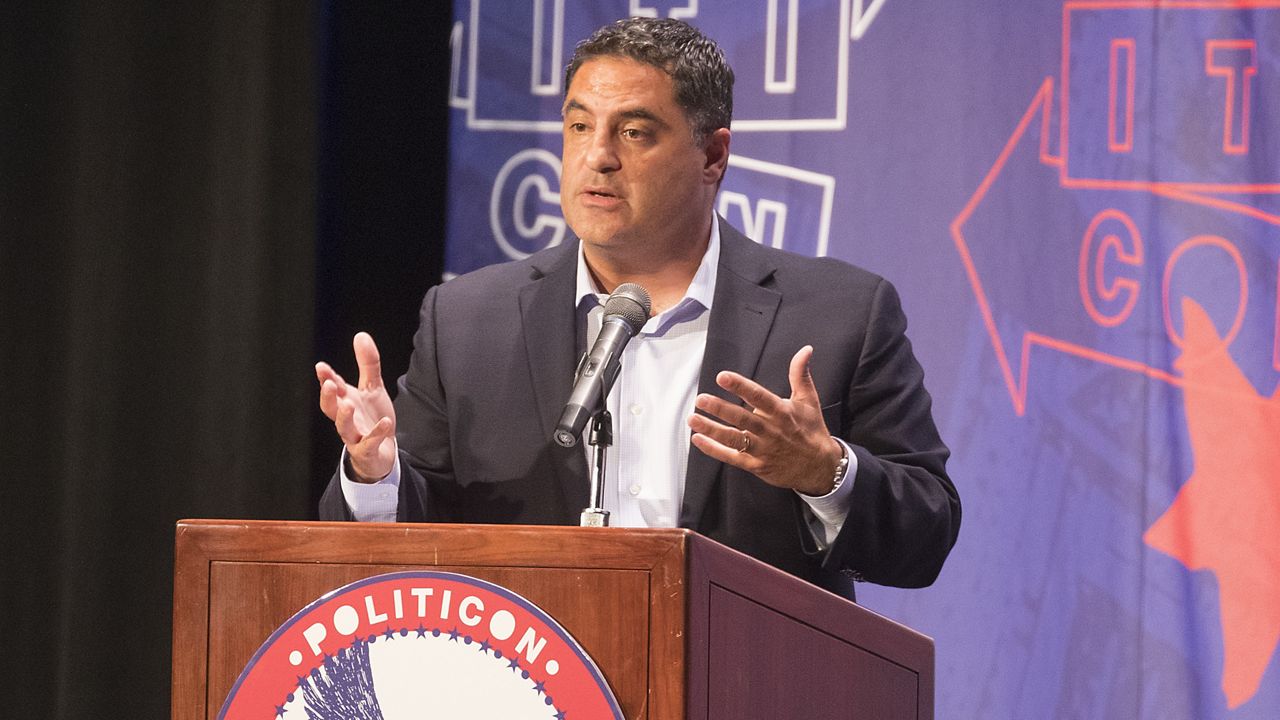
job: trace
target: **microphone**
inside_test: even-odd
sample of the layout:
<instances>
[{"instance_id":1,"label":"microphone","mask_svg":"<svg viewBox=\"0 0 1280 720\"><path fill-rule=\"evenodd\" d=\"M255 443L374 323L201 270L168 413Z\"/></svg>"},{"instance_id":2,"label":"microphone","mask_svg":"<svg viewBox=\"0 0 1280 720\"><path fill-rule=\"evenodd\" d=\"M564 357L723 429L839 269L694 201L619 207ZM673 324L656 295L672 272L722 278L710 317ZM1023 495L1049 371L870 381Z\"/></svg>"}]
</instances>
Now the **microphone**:
<instances>
[{"instance_id":1,"label":"microphone","mask_svg":"<svg viewBox=\"0 0 1280 720\"><path fill-rule=\"evenodd\" d=\"M599 335L589 352L580 361L573 388L554 434L555 441L564 448L576 445L588 420L601 409L620 369L620 356L627 343L643 326L648 319L651 308L650 294L638 284L625 283L618 286L604 304L602 325Z\"/></svg>"}]
</instances>

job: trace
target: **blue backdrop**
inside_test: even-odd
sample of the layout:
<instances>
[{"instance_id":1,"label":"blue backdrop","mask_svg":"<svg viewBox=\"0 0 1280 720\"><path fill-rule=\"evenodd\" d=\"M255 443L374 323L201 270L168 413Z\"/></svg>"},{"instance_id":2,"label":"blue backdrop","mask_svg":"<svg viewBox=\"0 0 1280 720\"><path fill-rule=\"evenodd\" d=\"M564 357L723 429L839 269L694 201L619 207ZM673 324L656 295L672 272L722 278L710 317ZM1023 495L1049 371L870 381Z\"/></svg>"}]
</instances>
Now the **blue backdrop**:
<instances>
[{"instance_id":1,"label":"blue backdrop","mask_svg":"<svg viewBox=\"0 0 1280 720\"><path fill-rule=\"evenodd\" d=\"M1280 367L1280 0L1217 2L898 0L455 0L446 271L455 273L529 254L566 236L557 197L562 70L575 42L603 23L633 13L687 18L722 43L738 75L731 166L718 202L721 213L756 240L800 253L833 255L883 274L900 288L941 431L955 454L949 466L966 508L960 541L935 587L914 591L863 587L859 600L936 638L939 718L1277 718L1280 711L1280 400L1274 398Z\"/></svg>"}]
</instances>

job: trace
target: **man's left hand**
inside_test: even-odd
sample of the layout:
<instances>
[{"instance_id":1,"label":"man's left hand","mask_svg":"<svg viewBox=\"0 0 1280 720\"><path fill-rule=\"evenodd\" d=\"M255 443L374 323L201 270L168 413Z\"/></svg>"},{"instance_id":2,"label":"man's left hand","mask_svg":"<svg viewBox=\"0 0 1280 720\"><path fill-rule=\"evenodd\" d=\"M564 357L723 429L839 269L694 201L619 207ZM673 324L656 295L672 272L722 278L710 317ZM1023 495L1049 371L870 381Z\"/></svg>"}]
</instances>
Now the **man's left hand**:
<instances>
[{"instance_id":1,"label":"man's left hand","mask_svg":"<svg viewBox=\"0 0 1280 720\"><path fill-rule=\"evenodd\" d=\"M791 398L781 398L754 381L735 372L723 371L716 376L717 384L746 402L744 407L709 394L699 394L694 407L707 415L695 413L689 417L693 445L710 457L752 473L769 484L814 496L824 495L832 490L835 470L844 452L839 443L831 437L822 417L820 400L809 369L814 348L805 345L792 359L789 368Z\"/></svg>"}]
</instances>

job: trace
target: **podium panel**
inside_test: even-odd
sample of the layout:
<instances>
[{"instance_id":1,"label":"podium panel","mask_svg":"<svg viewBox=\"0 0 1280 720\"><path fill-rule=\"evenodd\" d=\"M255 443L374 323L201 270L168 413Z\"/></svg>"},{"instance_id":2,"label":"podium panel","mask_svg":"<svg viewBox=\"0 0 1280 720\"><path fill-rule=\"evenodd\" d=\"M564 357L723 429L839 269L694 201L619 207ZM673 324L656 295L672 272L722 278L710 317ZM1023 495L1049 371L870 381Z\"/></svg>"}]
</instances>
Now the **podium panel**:
<instances>
[{"instance_id":1,"label":"podium panel","mask_svg":"<svg viewBox=\"0 0 1280 720\"><path fill-rule=\"evenodd\" d=\"M594 659L627 718L932 718L933 646L928 638L687 530L554 527L192 520L178 523L176 546L172 716L177 720L215 719L238 676L276 629L317 598L355 581L392 572L421 569L457 573L493 583L526 598L555 619Z\"/></svg>"},{"instance_id":2,"label":"podium panel","mask_svg":"<svg viewBox=\"0 0 1280 720\"><path fill-rule=\"evenodd\" d=\"M824 717L865 718L877 720L905 720L917 718L917 673L877 657L848 640L825 633L779 611L722 588L710 587L709 654L724 661L711 664L708 676L708 719L729 720L748 717L805 718ZM801 662L774 662L773 658L801 658ZM769 657L760 657L761 648L768 648ZM875 708L875 713L857 711L864 708Z\"/></svg>"}]
</instances>

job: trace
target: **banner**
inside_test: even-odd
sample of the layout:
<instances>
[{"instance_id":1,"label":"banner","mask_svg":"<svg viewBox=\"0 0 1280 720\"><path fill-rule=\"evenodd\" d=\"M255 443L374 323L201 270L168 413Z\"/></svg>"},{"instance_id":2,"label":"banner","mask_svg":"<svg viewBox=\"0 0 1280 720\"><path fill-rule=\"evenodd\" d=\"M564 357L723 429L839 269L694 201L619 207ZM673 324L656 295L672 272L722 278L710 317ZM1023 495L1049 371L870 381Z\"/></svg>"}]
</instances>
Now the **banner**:
<instances>
[{"instance_id":1,"label":"banner","mask_svg":"<svg viewBox=\"0 0 1280 720\"><path fill-rule=\"evenodd\" d=\"M716 206L723 216L758 242L803 254L835 256L882 274L900 289L943 437L954 451L949 467L966 509L960 540L939 580L931 589L907 591L861 586L860 602L935 637L938 651L938 718L1280 718L1280 399L1280 296L1280 0L908 2L904 0L523 0L455 0L447 267L454 275L566 241L558 194L562 75L575 43L606 22L634 14L686 18L722 44L737 74L731 164Z\"/></svg>"}]
</instances>

